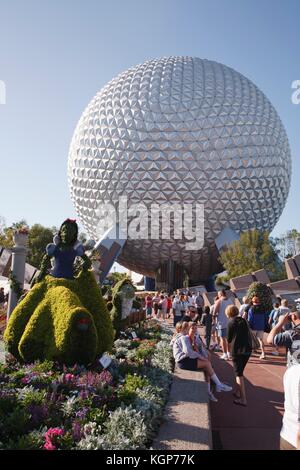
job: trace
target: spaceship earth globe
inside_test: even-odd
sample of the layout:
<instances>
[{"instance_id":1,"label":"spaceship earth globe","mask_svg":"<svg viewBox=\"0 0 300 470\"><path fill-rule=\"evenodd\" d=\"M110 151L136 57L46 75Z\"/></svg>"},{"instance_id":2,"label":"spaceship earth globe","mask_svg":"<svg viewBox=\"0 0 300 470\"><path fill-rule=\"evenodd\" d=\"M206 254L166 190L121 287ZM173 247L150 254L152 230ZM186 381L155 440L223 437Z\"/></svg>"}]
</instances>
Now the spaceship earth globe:
<instances>
[{"instance_id":1,"label":"spaceship earth globe","mask_svg":"<svg viewBox=\"0 0 300 470\"><path fill-rule=\"evenodd\" d=\"M126 196L129 203L188 204L200 203L204 205L204 246L198 250L186 250L186 239L152 239L128 240L117 261L131 270L153 277L162 264L171 258L185 269L191 280L200 281L221 270L215 240L225 227L230 227L238 233L252 229L271 231L279 219L288 195L291 175L291 155L287 136L278 114L266 96L248 79L233 69L214 61L191 57L167 57L145 62L122 73L101 89L90 102L80 118L71 143L68 162L68 178L71 195L79 218L90 236L96 239L99 220L96 209L103 203L117 204L120 196Z\"/></svg>"}]
</instances>

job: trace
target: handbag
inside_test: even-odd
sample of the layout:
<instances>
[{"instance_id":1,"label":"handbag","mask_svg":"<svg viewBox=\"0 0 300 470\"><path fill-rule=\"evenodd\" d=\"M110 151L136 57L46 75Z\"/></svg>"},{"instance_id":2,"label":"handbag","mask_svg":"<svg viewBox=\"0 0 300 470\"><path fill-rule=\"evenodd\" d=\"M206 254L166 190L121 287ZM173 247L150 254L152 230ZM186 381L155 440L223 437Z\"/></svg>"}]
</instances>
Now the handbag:
<instances>
[{"instance_id":1,"label":"handbag","mask_svg":"<svg viewBox=\"0 0 300 470\"><path fill-rule=\"evenodd\" d=\"M252 348L252 350L256 350L260 348L260 344L257 337L256 336L253 332L248 323L248 328L251 342Z\"/></svg>"}]
</instances>

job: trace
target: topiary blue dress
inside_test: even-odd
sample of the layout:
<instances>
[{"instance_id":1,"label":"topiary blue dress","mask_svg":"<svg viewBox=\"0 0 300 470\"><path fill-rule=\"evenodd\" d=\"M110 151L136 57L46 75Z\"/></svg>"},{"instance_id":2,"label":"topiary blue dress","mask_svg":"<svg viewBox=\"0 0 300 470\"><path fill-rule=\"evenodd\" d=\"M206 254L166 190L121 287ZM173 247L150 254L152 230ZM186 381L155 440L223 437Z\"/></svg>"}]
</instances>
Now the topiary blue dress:
<instances>
[{"instance_id":1,"label":"topiary blue dress","mask_svg":"<svg viewBox=\"0 0 300 470\"><path fill-rule=\"evenodd\" d=\"M82 244L78 243L70 247L62 249L57 245L53 243L47 245L46 252L49 256L54 258L54 266L50 273L53 277L60 278L70 279L74 279L74 261L77 256L81 257L84 253L84 249Z\"/></svg>"}]
</instances>

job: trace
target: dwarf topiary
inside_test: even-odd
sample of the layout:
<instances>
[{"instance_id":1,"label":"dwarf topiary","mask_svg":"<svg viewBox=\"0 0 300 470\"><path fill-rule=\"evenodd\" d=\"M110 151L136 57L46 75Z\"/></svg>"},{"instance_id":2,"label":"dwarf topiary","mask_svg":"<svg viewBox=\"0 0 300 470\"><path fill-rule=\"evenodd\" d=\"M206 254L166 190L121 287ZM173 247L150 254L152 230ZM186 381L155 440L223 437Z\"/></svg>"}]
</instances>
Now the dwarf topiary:
<instances>
[{"instance_id":1,"label":"dwarf topiary","mask_svg":"<svg viewBox=\"0 0 300 470\"><path fill-rule=\"evenodd\" d=\"M44 360L57 360L67 364L78 363L87 364L93 361L100 354L111 349L113 341L113 327L106 306L94 276L88 269L89 265L89 260L77 240L78 231L73 222L68 220L62 226L55 244L47 245L47 254L43 261L43 268L37 282L13 311L4 334L4 338L9 352L19 359L29 363L37 359ZM73 278L73 263L76 256L81 256L84 260L84 266L78 277ZM46 265L53 254L55 260L55 264L50 276L46 274Z\"/></svg>"},{"instance_id":2,"label":"dwarf topiary","mask_svg":"<svg viewBox=\"0 0 300 470\"><path fill-rule=\"evenodd\" d=\"M119 281L114 287L112 291L112 302L113 306L110 312L111 317L116 336L117 337L122 329L126 326L126 320L132 310L135 293L134 287L130 279L126 278Z\"/></svg>"},{"instance_id":3,"label":"dwarf topiary","mask_svg":"<svg viewBox=\"0 0 300 470\"><path fill-rule=\"evenodd\" d=\"M271 312L272 308L273 308L272 301L272 293L270 287L265 284L258 282L253 282L249 287L248 291L247 296L250 300L254 297L258 297L260 301L260 303L263 307L266 312L267 313Z\"/></svg>"}]
</instances>

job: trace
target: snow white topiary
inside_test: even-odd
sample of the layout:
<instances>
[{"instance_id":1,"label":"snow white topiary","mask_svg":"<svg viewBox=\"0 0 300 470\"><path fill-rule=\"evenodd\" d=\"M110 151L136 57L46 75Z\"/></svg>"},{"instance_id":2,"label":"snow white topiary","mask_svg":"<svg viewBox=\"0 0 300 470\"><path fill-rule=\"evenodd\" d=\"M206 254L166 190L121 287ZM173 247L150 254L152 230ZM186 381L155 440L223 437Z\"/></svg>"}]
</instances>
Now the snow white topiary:
<instances>
[{"instance_id":1,"label":"snow white topiary","mask_svg":"<svg viewBox=\"0 0 300 470\"><path fill-rule=\"evenodd\" d=\"M111 321L99 288L93 274L89 269L90 261L84 252L84 248L77 240L78 229L76 222L68 219L62 225L54 243L47 246L40 274L35 284L26 296L13 311L8 323L4 336L8 351L21 361L30 362L37 360L57 360L66 364L80 363L85 364L93 362L97 356L111 349L113 341L113 330ZM76 256L81 256L84 262L81 271L78 276L74 278L73 265ZM54 266L50 275L47 275L47 267L50 263L51 257L54 257Z\"/></svg>"}]
</instances>

